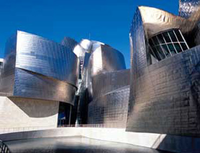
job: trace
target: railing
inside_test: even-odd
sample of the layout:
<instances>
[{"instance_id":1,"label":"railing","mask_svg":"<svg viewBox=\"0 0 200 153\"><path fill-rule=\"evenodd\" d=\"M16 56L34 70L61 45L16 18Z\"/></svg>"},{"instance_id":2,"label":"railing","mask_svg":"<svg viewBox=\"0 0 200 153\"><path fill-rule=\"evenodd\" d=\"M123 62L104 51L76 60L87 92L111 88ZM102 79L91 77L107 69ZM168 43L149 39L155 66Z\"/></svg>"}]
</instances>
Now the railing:
<instances>
[{"instance_id":1,"label":"railing","mask_svg":"<svg viewBox=\"0 0 200 153\"><path fill-rule=\"evenodd\" d=\"M11 153L10 149L8 147L4 142L0 140L0 153Z\"/></svg>"}]
</instances>

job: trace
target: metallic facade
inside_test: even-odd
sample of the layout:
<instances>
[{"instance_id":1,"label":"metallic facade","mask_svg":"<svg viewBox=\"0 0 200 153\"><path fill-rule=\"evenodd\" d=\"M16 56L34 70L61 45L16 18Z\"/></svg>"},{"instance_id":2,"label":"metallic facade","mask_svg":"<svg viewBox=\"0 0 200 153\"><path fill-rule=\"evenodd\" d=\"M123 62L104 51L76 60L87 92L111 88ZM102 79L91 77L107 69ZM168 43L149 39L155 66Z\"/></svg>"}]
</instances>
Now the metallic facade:
<instances>
[{"instance_id":1,"label":"metallic facade","mask_svg":"<svg viewBox=\"0 0 200 153\"><path fill-rule=\"evenodd\" d=\"M41 37L24 32L18 31L16 35L11 38L6 45L6 49L4 66L2 71L0 91L5 93L7 96L23 97L40 99L58 101L72 103L76 89L78 73L78 60L76 56L68 46L68 48L52 41L45 39Z\"/></svg>"},{"instance_id":2,"label":"metallic facade","mask_svg":"<svg viewBox=\"0 0 200 153\"><path fill-rule=\"evenodd\" d=\"M130 34L131 56L130 88L129 108L127 126L127 131L141 132L160 133L191 136L199 136L200 125L199 118L199 100L200 90L199 81L200 75L199 71L200 55L200 48L196 40L196 36L193 32L198 32L197 28L199 19L196 13L192 15L188 20L177 16L172 15L169 13L158 9L146 7L139 7L136 12L132 24ZM178 53L159 61L153 62L149 47L149 40L154 36L158 35L166 30L172 29L178 29L182 32L183 36L190 47L183 52Z\"/></svg>"},{"instance_id":3,"label":"metallic facade","mask_svg":"<svg viewBox=\"0 0 200 153\"><path fill-rule=\"evenodd\" d=\"M118 51L114 49L109 46L105 45L100 45L100 47L99 47L92 53L90 57L90 62L89 66L90 68L90 75L93 76L94 76L101 73L106 72L111 72L117 70L125 69L125 63L123 55Z\"/></svg>"},{"instance_id":4,"label":"metallic facade","mask_svg":"<svg viewBox=\"0 0 200 153\"><path fill-rule=\"evenodd\" d=\"M119 70L121 71L105 72L97 75L93 77L92 78L93 98L91 102L89 103L88 108L88 124L92 124L107 127L116 127L125 128L126 126L128 107L129 94L130 90L129 82L130 70Z\"/></svg>"},{"instance_id":5,"label":"metallic facade","mask_svg":"<svg viewBox=\"0 0 200 153\"><path fill-rule=\"evenodd\" d=\"M190 17L192 13L194 13L198 9L200 2L199 0L179 0L179 15L183 17L187 17L186 18Z\"/></svg>"},{"instance_id":6,"label":"metallic facade","mask_svg":"<svg viewBox=\"0 0 200 153\"><path fill-rule=\"evenodd\" d=\"M130 71L126 69L124 58L122 54L118 51L107 45L93 41L90 51L90 56L86 56L87 61L85 64L84 79L84 83L82 88L87 91L87 95L88 107L87 109L88 113L87 120L87 124L95 126L116 127L126 127L127 114L128 110L129 86L130 82L129 81L129 77ZM84 97L82 101L85 101Z\"/></svg>"}]
</instances>

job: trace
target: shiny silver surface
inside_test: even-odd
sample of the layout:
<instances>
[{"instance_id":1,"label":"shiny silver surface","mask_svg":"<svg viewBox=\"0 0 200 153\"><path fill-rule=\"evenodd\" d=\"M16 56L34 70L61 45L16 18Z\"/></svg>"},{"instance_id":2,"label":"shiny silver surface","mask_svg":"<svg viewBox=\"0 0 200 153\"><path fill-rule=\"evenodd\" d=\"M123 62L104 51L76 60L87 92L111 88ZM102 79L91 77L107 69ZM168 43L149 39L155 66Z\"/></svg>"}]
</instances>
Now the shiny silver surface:
<instances>
[{"instance_id":1,"label":"shiny silver surface","mask_svg":"<svg viewBox=\"0 0 200 153\"><path fill-rule=\"evenodd\" d=\"M85 55L86 50L82 47L80 46L78 42L77 43L74 39L67 37L66 37L62 40L61 44L65 46L66 47L71 48L69 49L73 50L74 54L76 54L77 58L78 56L80 60L84 60L82 59Z\"/></svg>"},{"instance_id":2,"label":"shiny silver surface","mask_svg":"<svg viewBox=\"0 0 200 153\"><path fill-rule=\"evenodd\" d=\"M80 117L79 122L83 124L86 119L88 124L102 124L106 127L112 126L113 127L125 127L127 118L128 105L129 93L129 81L130 71L126 70L124 58L122 54L118 51L109 46L97 41L92 41L85 39L79 44L88 51L85 56L83 67L83 75L81 89L80 104L81 108L79 114L80 112ZM85 116L85 114L87 111L89 115ZM89 108L84 108L86 104Z\"/></svg>"},{"instance_id":3,"label":"shiny silver surface","mask_svg":"<svg viewBox=\"0 0 200 153\"><path fill-rule=\"evenodd\" d=\"M179 15L183 17L187 17L186 18L190 17L190 15L196 11L197 11L198 7L199 7L200 1L198 0L179 0Z\"/></svg>"},{"instance_id":4,"label":"shiny silver surface","mask_svg":"<svg viewBox=\"0 0 200 153\"><path fill-rule=\"evenodd\" d=\"M7 96L11 96L13 95L14 79L15 70L16 54L16 35L15 35L11 37L10 37L7 42L6 44L5 53L4 62L3 67L1 72L0 87L0 93Z\"/></svg>"},{"instance_id":5,"label":"shiny silver surface","mask_svg":"<svg viewBox=\"0 0 200 153\"><path fill-rule=\"evenodd\" d=\"M127 70L123 70L111 72L102 73L93 77L92 78L93 97L95 99L115 90L116 90L125 86L128 86L130 83L130 71L129 69Z\"/></svg>"},{"instance_id":6,"label":"shiny silver surface","mask_svg":"<svg viewBox=\"0 0 200 153\"><path fill-rule=\"evenodd\" d=\"M122 128L126 127L127 116L128 108L128 104L130 88L129 83L130 85L130 70L122 70L118 71L110 72L105 72L92 77L92 87L93 91L92 100L89 104L88 109L88 124L102 124L106 127L112 126L113 127L118 127Z\"/></svg>"},{"instance_id":7,"label":"shiny silver surface","mask_svg":"<svg viewBox=\"0 0 200 153\"><path fill-rule=\"evenodd\" d=\"M99 45L106 45L103 43L98 41L94 41L86 39L84 39L80 42L80 46L84 48L86 51L87 49L87 52L91 53L97 49L99 47L101 46Z\"/></svg>"},{"instance_id":8,"label":"shiny silver surface","mask_svg":"<svg viewBox=\"0 0 200 153\"><path fill-rule=\"evenodd\" d=\"M128 108L129 94L130 90L129 86L124 86L124 87L116 89L106 93L95 99L90 103L89 102L88 111L88 124L101 124L105 127L125 128L126 126Z\"/></svg>"},{"instance_id":9,"label":"shiny silver surface","mask_svg":"<svg viewBox=\"0 0 200 153\"><path fill-rule=\"evenodd\" d=\"M75 54L68 48L52 41L43 38L35 35L24 32L18 31L16 35L8 41L5 55L5 59L4 66L2 71L0 91L5 93L9 96L33 98L65 102L72 103L76 89L77 80L78 72L78 60Z\"/></svg>"},{"instance_id":10,"label":"shiny silver surface","mask_svg":"<svg viewBox=\"0 0 200 153\"><path fill-rule=\"evenodd\" d=\"M24 32L18 31L17 34L17 43L16 54L17 52L16 61L16 67L19 68L27 70L40 74L57 79L63 81L70 83L68 84L76 85L77 81L77 76L78 72L77 67L78 60L71 50L63 46L38 36L34 35Z\"/></svg>"},{"instance_id":11,"label":"shiny silver surface","mask_svg":"<svg viewBox=\"0 0 200 153\"><path fill-rule=\"evenodd\" d=\"M191 15L191 17L187 19L183 18L179 16L176 16L168 12L155 8L143 6L142 6L138 7L138 9L139 13L140 11L141 17L145 31L145 34L147 38L149 38L156 34L160 32L174 28L176 29L180 29L183 34L187 33L193 30L195 26L197 26L199 22L200 18L200 16L199 9Z\"/></svg>"},{"instance_id":12,"label":"shiny silver surface","mask_svg":"<svg viewBox=\"0 0 200 153\"><path fill-rule=\"evenodd\" d=\"M103 72L113 72L111 71L126 69L124 58L122 54L118 51L114 49L109 46L105 45L100 45L100 47L99 47L91 54L89 63L90 75L93 76L94 76Z\"/></svg>"},{"instance_id":13,"label":"shiny silver surface","mask_svg":"<svg viewBox=\"0 0 200 153\"><path fill-rule=\"evenodd\" d=\"M131 60L130 89L129 108L127 126L127 131L141 132L160 133L187 136L200 136L199 127L200 127L199 116L199 105L200 85L199 81L200 75L200 47L196 41L198 29L197 29L199 17L199 13L195 12L190 18L186 19L179 17L158 9L146 7L139 7L134 16L130 32ZM149 39L158 34L166 30L175 29L173 28L180 29L184 37L191 47L183 52L171 56L163 60L152 63L149 48Z\"/></svg>"},{"instance_id":14,"label":"shiny silver surface","mask_svg":"<svg viewBox=\"0 0 200 153\"><path fill-rule=\"evenodd\" d=\"M103 73L110 72L119 71L117 70L122 70L126 69L125 64L124 58L122 54L118 51L114 49L109 46L105 45L100 45L96 50L91 53L89 60L88 66L87 66L85 75L87 75L86 82L86 84L85 84L87 88L89 93L89 97L93 97L93 90L96 88L93 88L93 77Z\"/></svg>"}]
</instances>

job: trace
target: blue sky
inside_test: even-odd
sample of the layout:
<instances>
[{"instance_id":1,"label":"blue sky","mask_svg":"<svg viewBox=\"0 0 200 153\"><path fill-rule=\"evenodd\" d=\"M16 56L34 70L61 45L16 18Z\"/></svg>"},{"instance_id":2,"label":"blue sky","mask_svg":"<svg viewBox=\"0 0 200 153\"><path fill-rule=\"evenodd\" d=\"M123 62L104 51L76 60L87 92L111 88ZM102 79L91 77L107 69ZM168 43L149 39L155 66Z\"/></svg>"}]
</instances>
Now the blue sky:
<instances>
[{"instance_id":1,"label":"blue sky","mask_svg":"<svg viewBox=\"0 0 200 153\"><path fill-rule=\"evenodd\" d=\"M79 42L82 38L89 38L89 37L93 40L97 40L106 43L120 51L124 54L126 63L128 69L130 66L130 53L129 40L128 35L131 23L136 7L141 5L157 7L178 15L178 0L0 0L0 57L4 57L4 51L6 40L18 30L20 30L39 35L49 39L60 43L64 36L72 37Z\"/></svg>"}]
</instances>

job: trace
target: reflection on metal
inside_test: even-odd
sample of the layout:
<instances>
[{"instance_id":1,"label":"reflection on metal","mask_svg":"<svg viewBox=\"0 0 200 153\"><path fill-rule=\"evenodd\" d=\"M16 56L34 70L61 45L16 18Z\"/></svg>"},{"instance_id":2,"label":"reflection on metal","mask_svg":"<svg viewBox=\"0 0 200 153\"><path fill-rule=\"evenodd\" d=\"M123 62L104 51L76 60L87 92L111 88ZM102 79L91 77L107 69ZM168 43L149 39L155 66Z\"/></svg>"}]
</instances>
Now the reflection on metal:
<instances>
[{"instance_id":1,"label":"reflection on metal","mask_svg":"<svg viewBox=\"0 0 200 153\"><path fill-rule=\"evenodd\" d=\"M124 58L120 52L109 46L101 42L84 39L79 43L73 39L65 37L60 44L54 42L35 35L20 31L16 32L18 33L9 39L6 46L5 58L0 81L0 93L10 97L15 97L39 99L65 102L74 105L72 115L73 124L75 124L75 119L77 115L76 123L83 124L87 124L87 117L91 124L103 124L107 125L111 124L116 126L125 127L127 116L129 88L129 77L130 71L126 70ZM101 114L102 108L105 113ZM101 122L100 120L105 120L105 122Z\"/></svg>"},{"instance_id":2,"label":"reflection on metal","mask_svg":"<svg viewBox=\"0 0 200 153\"><path fill-rule=\"evenodd\" d=\"M105 126L113 125L116 127L125 127L127 116L128 105L129 89L129 77L130 71L126 70L124 58L122 54L118 51L107 45L103 43L86 39L84 39L80 42L80 46L85 49L87 53L85 53L83 66L82 77L82 82L80 86L80 99L78 107L78 112L77 117L78 115L77 123L82 124L102 124Z\"/></svg>"},{"instance_id":3,"label":"reflection on metal","mask_svg":"<svg viewBox=\"0 0 200 153\"><path fill-rule=\"evenodd\" d=\"M105 45L100 45L100 47L99 47L91 54L90 58L90 62L89 66L90 68L90 72L91 76L94 76L100 73L105 72L112 72L112 71L125 69L125 63L123 55L118 51L114 49L109 46Z\"/></svg>"},{"instance_id":4,"label":"reflection on metal","mask_svg":"<svg viewBox=\"0 0 200 153\"><path fill-rule=\"evenodd\" d=\"M121 88L108 93L94 100L89 104L88 109L88 124L97 124L95 125L102 124L103 126L104 127L111 127L111 126L115 128L125 128L126 126L128 107L129 94L130 90L129 86L125 86L124 88Z\"/></svg>"},{"instance_id":5,"label":"reflection on metal","mask_svg":"<svg viewBox=\"0 0 200 153\"><path fill-rule=\"evenodd\" d=\"M83 47L80 46L78 42L77 43L74 39L67 37L66 37L62 40L61 44L65 46L66 47L68 47L73 50L73 51L76 55L76 56L80 58L86 56L84 55L86 51Z\"/></svg>"},{"instance_id":6,"label":"reflection on metal","mask_svg":"<svg viewBox=\"0 0 200 153\"><path fill-rule=\"evenodd\" d=\"M199 6L200 2L199 0L179 0L179 14L180 16L188 18L192 13L196 12Z\"/></svg>"},{"instance_id":7,"label":"reflection on metal","mask_svg":"<svg viewBox=\"0 0 200 153\"><path fill-rule=\"evenodd\" d=\"M106 72L100 74L93 77L92 78L93 97L95 99L113 91L123 87L126 86L128 86L130 82L130 70L119 70L121 71L108 72L104 73Z\"/></svg>"},{"instance_id":8,"label":"reflection on metal","mask_svg":"<svg viewBox=\"0 0 200 153\"><path fill-rule=\"evenodd\" d=\"M77 58L70 49L61 45L38 36L34 35L24 32L18 31L16 35L10 38L6 46L6 50L4 66L2 71L1 80L0 92L3 92L7 94L7 96L12 96L34 98L72 103L76 88L78 72L77 66L78 62Z\"/></svg>"},{"instance_id":9,"label":"reflection on metal","mask_svg":"<svg viewBox=\"0 0 200 153\"><path fill-rule=\"evenodd\" d=\"M200 75L200 49L198 37L199 33L198 22L199 24L200 14L198 10L187 19L183 18L158 9L147 7L139 7L134 16L130 32L131 59L130 82L130 89L129 108L127 124L127 130L137 132L162 133L189 136L200 136L199 128L200 124L199 119L199 109L198 105L199 101L200 87L199 81ZM172 54L174 50L176 54L160 61L154 62L152 60L152 56L149 44L155 49L159 50L155 44L153 46L151 41L158 41L157 46L166 45L172 45L168 53ZM184 52L181 52L183 48L178 49L173 40L179 44L187 42L190 47L185 47ZM168 34L169 38L169 42L165 42L160 35ZM167 52L163 52L163 57L167 56ZM179 33L176 33L176 29L180 29ZM178 40L177 38L180 33L180 37ZM191 118L195 119L191 122ZM195 123L195 127L191 125Z\"/></svg>"},{"instance_id":10,"label":"reflection on metal","mask_svg":"<svg viewBox=\"0 0 200 153\"><path fill-rule=\"evenodd\" d=\"M200 16L199 9L189 18L187 19L180 17L159 9L148 7L146 7L142 6L138 8L138 12L139 11L141 15L141 19L144 26L146 36L149 38L158 33L173 28L180 29L183 34L186 33L190 32L198 23L200 19Z\"/></svg>"},{"instance_id":11,"label":"reflection on metal","mask_svg":"<svg viewBox=\"0 0 200 153\"><path fill-rule=\"evenodd\" d=\"M99 45L106 45L104 43L97 41L92 41L87 39L83 39L80 43L80 46L84 48L86 50L88 51L86 52L92 53L94 51L99 47L101 46Z\"/></svg>"},{"instance_id":12,"label":"reflection on metal","mask_svg":"<svg viewBox=\"0 0 200 153\"><path fill-rule=\"evenodd\" d=\"M101 73L93 77L92 78L92 85L93 93L92 98L93 100L89 103L88 110L88 124L102 124L106 127L111 125L115 127L117 127L124 128L126 125L128 106L129 92L130 88L129 86L130 82L129 80L130 70L119 70L121 71L105 72Z\"/></svg>"}]
</instances>

